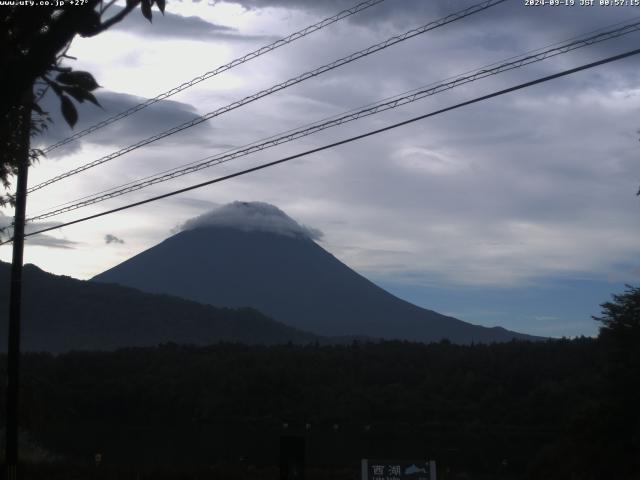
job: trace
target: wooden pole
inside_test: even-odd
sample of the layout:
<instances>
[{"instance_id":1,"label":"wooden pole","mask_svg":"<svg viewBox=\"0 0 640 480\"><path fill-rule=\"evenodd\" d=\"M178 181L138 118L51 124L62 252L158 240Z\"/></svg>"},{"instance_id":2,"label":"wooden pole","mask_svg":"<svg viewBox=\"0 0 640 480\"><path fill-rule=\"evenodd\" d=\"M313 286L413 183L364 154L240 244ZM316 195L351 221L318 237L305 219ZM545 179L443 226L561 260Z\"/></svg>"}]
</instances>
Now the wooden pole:
<instances>
[{"instance_id":1,"label":"wooden pole","mask_svg":"<svg viewBox=\"0 0 640 480\"><path fill-rule=\"evenodd\" d=\"M24 232L27 192L27 181L29 161L31 114L31 109L26 102L20 107L17 139L19 147L16 151L18 158L17 184L15 200L15 210L13 228L13 244L10 292L7 373L6 434L6 450L7 480L18 480L18 426L20 335L24 238Z\"/></svg>"}]
</instances>

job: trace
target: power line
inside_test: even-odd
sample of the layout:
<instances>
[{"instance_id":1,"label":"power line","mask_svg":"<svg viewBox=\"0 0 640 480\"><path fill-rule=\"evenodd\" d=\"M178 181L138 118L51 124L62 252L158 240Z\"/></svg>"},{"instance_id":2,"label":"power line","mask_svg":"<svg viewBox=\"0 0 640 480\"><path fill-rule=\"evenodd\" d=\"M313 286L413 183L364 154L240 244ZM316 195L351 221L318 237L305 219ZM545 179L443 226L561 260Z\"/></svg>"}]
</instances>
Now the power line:
<instances>
[{"instance_id":1,"label":"power line","mask_svg":"<svg viewBox=\"0 0 640 480\"><path fill-rule=\"evenodd\" d=\"M296 32L238 58L224 65L220 66L176 87L169 90L126 110L105 119L56 143L51 145L43 150L45 154L53 150L94 132L100 129L135 113L164 99L168 98L201 82L288 44L324 28L343 19L360 12L386 0L368 0L352 7Z\"/></svg>"},{"instance_id":2,"label":"power line","mask_svg":"<svg viewBox=\"0 0 640 480\"><path fill-rule=\"evenodd\" d=\"M43 213L30 218L26 221L41 220L113 198L207 168L310 135L326 129L405 105L435 94L484 78L547 59L562 54L640 30L640 21L618 28L529 55L488 68L481 68L468 75L461 75L448 82L430 85L368 106L303 127L229 151L218 154L135 181L92 195L57 206Z\"/></svg>"},{"instance_id":3,"label":"power line","mask_svg":"<svg viewBox=\"0 0 640 480\"><path fill-rule=\"evenodd\" d=\"M25 237L39 234L104 216L183 193L254 172L318 152L356 141L434 116L466 106L477 103L515 91L526 88L581 71L639 54L640 49L635 49L624 53L608 57L604 59L533 80L445 108L441 109L381 128L303 152L214 179L130 204L61 224L25 234ZM0 245L12 242L13 238L0 243Z\"/></svg>"},{"instance_id":4,"label":"power line","mask_svg":"<svg viewBox=\"0 0 640 480\"><path fill-rule=\"evenodd\" d=\"M157 173L106 189L97 193L87 195L65 202L56 205L38 212L38 216L42 213L48 213L55 209L109 193L119 189L163 175L220 156L264 142L272 140L279 136L289 134L301 129L313 126L367 108L396 99L401 96L417 92L424 89L483 70L487 70L493 67L515 59L521 59L525 56L532 56L537 53L543 53L546 49L575 41L586 41L588 35L598 36L598 32L606 34L614 32L612 28L621 26L620 31L632 26L640 20L640 16L636 16L631 21L627 20L604 26L564 40L556 42L534 49L476 68L412 90L376 101L360 107L313 122L252 142L241 147L232 148L218 154L165 170ZM615 36L619 36L632 32L626 31Z\"/></svg>"},{"instance_id":5,"label":"power line","mask_svg":"<svg viewBox=\"0 0 640 480\"><path fill-rule=\"evenodd\" d=\"M70 176L74 175L109 161L144 146L166 137L202 123L210 119L248 104L264 97L362 58L419 35L487 9L508 0L487 0L440 19L398 35L315 69L307 72L225 106L148 138L45 181L30 188L27 193L31 193Z\"/></svg>"}]
</instances>

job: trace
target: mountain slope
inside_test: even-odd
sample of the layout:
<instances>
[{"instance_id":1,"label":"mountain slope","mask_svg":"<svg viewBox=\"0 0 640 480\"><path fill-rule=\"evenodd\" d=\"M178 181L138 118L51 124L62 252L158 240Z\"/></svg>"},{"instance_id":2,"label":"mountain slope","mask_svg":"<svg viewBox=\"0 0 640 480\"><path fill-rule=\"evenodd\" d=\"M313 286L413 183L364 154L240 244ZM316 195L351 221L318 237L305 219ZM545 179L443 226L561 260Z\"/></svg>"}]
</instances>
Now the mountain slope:
<instances>
[{"instance_id":1,"label":"mountain slope","mask_svg":"<svg viewBox=\"0 0 640 480\"><path fill-rule=\"evenodd\" d=\"M477 326L421 308L395 297L352 270L304 235L281 234L271 231L242 229L231 226L199 226L175 235L146 251L95 277L94 281L118 283L154 293L165 293L213 305L231 307L251 306L292 327L326 336L357 335L428 342L447 338L456 343L507 341L513 338L530 339L536 338L502 329Z\"/></svg>"},{"instance_id":2,"label":"mountain slope","mask_svg":"<svg viewBox=\"0 0 640 480\"><path fill-rule=\"evenodd\" d=\"M26 350L58 352L83 349L110 349L129 346L150 346L170 342L185 344L206 345L223 341L256 344L308 343L320 340L317 336L299 331L277 322L252 309L233 310L217 308L166 295L154 295L118 285L108 285L49 274L32 265L26 265L24 269L22 348ZM6 349L10 264L0 262L0 332L0 352Z\"/></svg>"}]
</instances>

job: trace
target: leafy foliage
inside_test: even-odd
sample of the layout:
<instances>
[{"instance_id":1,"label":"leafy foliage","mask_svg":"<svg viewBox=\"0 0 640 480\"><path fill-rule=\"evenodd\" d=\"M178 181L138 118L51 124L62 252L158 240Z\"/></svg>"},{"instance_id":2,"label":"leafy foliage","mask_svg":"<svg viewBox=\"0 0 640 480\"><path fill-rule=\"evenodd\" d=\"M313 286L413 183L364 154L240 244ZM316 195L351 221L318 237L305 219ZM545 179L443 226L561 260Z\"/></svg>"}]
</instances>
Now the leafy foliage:
<instances>
[{"instance_id":1,"label":"leafy foliage","mask_svg":"<svg viewBox=\"0 0 640 480\"><path fill-rule=\"evenodd\" d=\"M99 86L91 74L83 71L74 71L67 69L61 73L56 77L56 81L53 81L47 77L43 77L47 83L61 100L61 111L66 122L72 127L75 125L78 119L78 114L76 109L69 97L74 98L77 102L82 103L87 100L99 107L99 102L91 92Z\"/></svg>"},{"instance_id":2,"label":"leafy foliage","mask_svg":"<svg viewBox=\"0 0 640 480\"><path fill-rule=\"evenodd\" d=\"M590 427L590 438L592 446L606 444L605 449L616 451L615 468L622 477L632 474L640 475L640 412L638 408L640 401L640 288L627 285L626 291L621 294L613 295L613 301L602 304L602 317L593 317L601 323L599 338L603 345L605 354L603 358L604 384L604 399L597 412L602 419Z\"/></svg>"},{"instance_id":3,"label":"leafy foliage","mask_svg":"<svg viewBox=\"0 0 640 480\"><path fill-rule=\"evenodd\" d=\"M625 338L640 336L640 288L627 285L627 291L622 294L613 295L613 302L607 302L602 305L602 317L594 317L594 319L602 323L600 334L604 338L615 337L616 341L621 341Z\"/></svg>"}]
</instances>

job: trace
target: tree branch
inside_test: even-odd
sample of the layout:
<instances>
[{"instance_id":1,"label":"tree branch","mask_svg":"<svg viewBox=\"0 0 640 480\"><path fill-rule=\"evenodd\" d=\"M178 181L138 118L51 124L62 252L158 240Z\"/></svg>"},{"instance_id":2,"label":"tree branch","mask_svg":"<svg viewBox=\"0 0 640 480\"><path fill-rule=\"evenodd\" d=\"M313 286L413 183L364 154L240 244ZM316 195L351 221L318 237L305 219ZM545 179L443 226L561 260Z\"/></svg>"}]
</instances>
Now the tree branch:
<instances>
[{"instance_id":1,"label":"tree branch","mask_svg":"<svg viewBox=\"0 0 640 480\"><path fill-rule=\"evenodd\" d=\"M111 0L106 6L102 7L100 13L101 15L105 13L107 9L108 9L114 4L115 4L117 0Z\"/></svg>"},{"instance_id":2,"label":"tree branch","mask_svg":"<svg viewBox=\"0 0 640 480\"><path fill-rule=\"evenodd\" d=\"M96 35L106 30L117 23L124 19L131 11L135 9L140 2L140 0L137 0L133 2L127 2L127 6L119 12L107 20L101 23L99 27L92 32L86 37L91 37ZM112 0L111 4L114 2Z\"/></svg>"}]
</instances>

